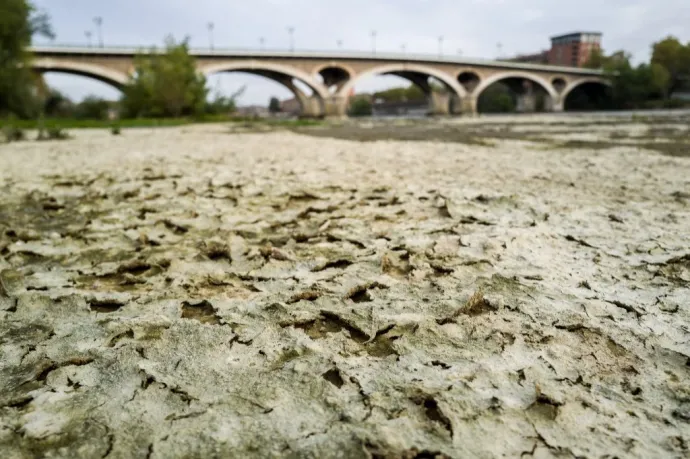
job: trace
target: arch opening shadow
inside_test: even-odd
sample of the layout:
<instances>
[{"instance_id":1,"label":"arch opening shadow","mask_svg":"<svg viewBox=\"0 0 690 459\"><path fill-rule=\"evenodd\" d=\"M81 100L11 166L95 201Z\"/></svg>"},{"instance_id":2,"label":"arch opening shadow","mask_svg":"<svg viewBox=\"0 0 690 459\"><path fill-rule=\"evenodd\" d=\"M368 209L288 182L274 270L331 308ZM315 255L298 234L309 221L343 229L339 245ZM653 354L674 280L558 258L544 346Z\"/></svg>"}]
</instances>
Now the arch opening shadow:
<instances>
[{"instance_id":1,"label":"arch opening shadow","mask_svg":"<svg viewBox=\"0 0 690 459\"><path fill-rule=\"evenodd\" d=\"M467 92L468 94L472 94L477 87L479 86L480 82L480 78L478 74L474 72L470 71L463 71L458 76L458 81L463 87Z\"/></svg>"},{"instance_id":2,"label":"arch opening shadow","mask_svg":"<svg viewBox=\"0 0 690 459\"><path fill-rule=\"evenodd\" d=\"M554 89L558 94L562 94L564 90L565 90L567 85L566 81L563 78L557 77L552 80L552 85Z\"/></svg>"},{"instance_id":3,"label":"arch opening shadow","mask_svg":"<svg viewBox=\"0 0 690 459\"><path fill-rule=\"evenodd\" d=\"M557 94L548 82L536 78L530 75L513 74L495 76L483 81L475 91L477 99L477 112L482 113L511 113L551 111L553 102L556 98Z\"/></svg>"},{"instance_id":4,"label":"arch opening shadow","mask_svg":"<svg viewBox=\"0 0 690 459\"><path fill-rule=\"evenodd\" d=\"M564 98L564 110L569 111L586 111L611 110L615 108L613 100L611 87L604 83L596 81L589 81L577 85L569 89Z\"/></svg>"},{"instance_id":5,"label":"arch opening shadow","mask_svg":"<svg viewBox=\"0 0 690 459\"><path fill-rule=\"evenodd\" d=\"M321 82L328 90L329 94L333 95L337 93L342 86L351 78L351 72L341 66L333 65L328 65L318 70L316 74L317 80Z\"/></svg>"}]
</instances>

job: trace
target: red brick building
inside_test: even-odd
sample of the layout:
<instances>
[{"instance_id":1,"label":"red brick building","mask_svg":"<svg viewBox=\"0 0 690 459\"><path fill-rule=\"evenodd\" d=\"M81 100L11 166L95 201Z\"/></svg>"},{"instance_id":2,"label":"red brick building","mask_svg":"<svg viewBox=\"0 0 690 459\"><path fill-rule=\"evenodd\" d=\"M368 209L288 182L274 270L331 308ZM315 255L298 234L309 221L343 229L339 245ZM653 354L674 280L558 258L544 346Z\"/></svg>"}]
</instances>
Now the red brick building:
<instances>
[{"instance_id":1,"label":"red brick building","mask_svg":"<svg viewBox=\"0 0 690 459\"><path fill-rule=\"evenodd\" d=\"M601 40L602 34L597 32L577 32L568 34L557 36L551 38L551 49L532 54L521 55L504 60L512 62L517 62L554 65L576 67L583 67L588 60L592 52L601 48Z\"/></svg>"},{"instance_id":2,"label":"red brick building","mask_svg":"<svg viewBox=\"0 0 690 459\"><path fill-rule=\"evenodd\" d=\"M552 46L549 52L548 59L549 64L576 67L582 67L589 59L592 52L601 48L601 40L602 34L597 32L576 32L568 34L557 36L551 38Z\"/></svg>"}]
</instances>

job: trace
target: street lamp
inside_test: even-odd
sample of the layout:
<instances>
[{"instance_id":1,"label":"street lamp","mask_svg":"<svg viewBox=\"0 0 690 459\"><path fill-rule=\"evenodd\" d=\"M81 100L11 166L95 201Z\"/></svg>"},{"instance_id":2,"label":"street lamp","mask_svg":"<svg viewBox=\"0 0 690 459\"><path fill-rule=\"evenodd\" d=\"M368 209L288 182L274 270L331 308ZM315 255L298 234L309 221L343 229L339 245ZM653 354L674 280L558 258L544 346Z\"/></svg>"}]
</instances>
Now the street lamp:
<instances>
[{"instance_id":1,"label":"street lamp","mask_svg":"<svg viewBox=\"0 0 690 459\"><path fill-rule=\"evenodd\" d=\"M91 40L92 36L92 32L90 31L85 31L85 35L87 39L89 49L90 48L92 47L92 42Z\"/></svg>"},{"instance_id":2,"label":"street lamp","mask_svg":"<svg viewBox=\"0 0 690 459\"><path fill-rule=\"evenodd\" d=\"M443 46L444 36L442 35L438 37L439 49L439 57L442 58L443 56Z\"/></svg>"},{"instance_id":3,"label":"street lamp","mask_svg":"<svg viewBox=\"0 0 690 459\"><path fill-rule=\"evenodd\" d=\"M260 48L262 50L264 50L265 40L264 36L259 38Z\"/></svg>"},{"instance_id":4,"label":"street lamp","mask_svg":"<svg viewBox=\"0 0 690 459\"><path fill-rule=\"evenodd\" d=\"M458 56L462 56L463 52L462 49L458 48L457 51Z\"/></svg>"},{"instance_id":5,"label":"street lamp","mask_svg":"<svg viewBox=\"0 0 690 459\"><path fill-rule=\"evenodd\" d=\"M401 46L401 50L403 55L406 55L406 44L403 43Z\"/></svg>"},{"instance_id":6,"label":"street lamp","mask_svg":"<svg viewBox=\"0 0 690 459\"><path fill-rule=\"evenodd\" d=\"M343 40L339 40L341 39L337 40L337 47L341 50L342 50L343 44Z\"/></svg>"},{"instance_id":7,"label":"street lamp","mask_svg":"<svg viewBox=\"0 0 690 459\"><path fill-rule=\"evenodd\" d=\"M214 23L212 22L208 22L207 27L209 34L209 44L210 50L214 50L214 39L213 35L214 27Z\"/></svg>"},{"instance_id":8,"label":"street lamp","mask_svg":"<svg viewBox=\"0 0 690 459\"><path fill-rule=\"evenodd\" d=\"M497 49L498 57L496 58L500 59L502 55L502 43L498 42L496 46L497 46Z\"/></svg>"},{"instance_id":9,"label":"street lamp","mask_svg":"<svg viewBox=\"0 0 690 459\"><path fill-rule=\"evenodd\" d=\"M377 32L376 30L372 30L371 32L372 44L372 51L373 55L376 55L376 42Z\"/></svg>"},{"instance_id":10,"label":"street lamp","mask_svg":"<svg viewBox=\"0 0 690 459\"><path fill-rule=\"evenodd\" d=\"M103 40L102 29L102 25L103 21L102 17L98 16L93 19L94 24L96 25L99 44L99 47L102 48L104 47Z\"/></svg>"},{"instance_id":11,"label":"street lamp","mask_svg":"<svg viewBox=\"0 0 690 459\"><path fill-rule=\"evenodd\" d=\"M294 52L294 34L295 28L293 27L288 27L288 29L287 29L290 36L290 51L293 52Z\"/></svg>"}]
</instances>

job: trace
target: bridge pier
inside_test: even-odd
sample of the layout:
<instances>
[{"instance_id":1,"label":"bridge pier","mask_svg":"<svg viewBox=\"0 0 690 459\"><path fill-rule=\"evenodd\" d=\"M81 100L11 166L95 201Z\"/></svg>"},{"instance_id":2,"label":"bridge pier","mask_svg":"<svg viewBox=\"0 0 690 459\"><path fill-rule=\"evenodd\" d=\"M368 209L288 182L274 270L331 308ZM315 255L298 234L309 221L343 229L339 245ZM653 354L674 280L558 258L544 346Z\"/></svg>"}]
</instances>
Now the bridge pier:
<instances>
[{"instance_id":1,"label":"bridge pier","mask_svg":"<svg viewBox=\"0 0 690 459\"><path fill-rule=\"evenodd\" d=\"M302 111L300 115L301 118L318 118L323 117L324 113L323 112L322 102L319 96L314 95L316 96L304 97L301 99L302 103Z\"/></svg>"},{"instance_id":2,"label":"bridge pier","mask_svg":"<svg viewBox=\"0 0 690 459\"><path fill-rule=\"evenodd\" d=\"M450 114L450 102L451 98L450 94L446 93L442 93L434 91L430 91L428 99L429 103L429 109L428 114L432 116L446 116Z\"/></svg>"},{"instance_id":3,"label":"bridge pier","mask_svg":"<svg viewBox=\"0 0 690 459\"><path fill-rule=\"evenodd\" d=\"M342 118L347 116L348 101L348 97L336 95L333 95L324 101L325 115L327 117L338 118Z\"/></svg>"},{"instance_id":4,"label":"bridge pier","mask_svg":"<svg viewBox=\"0 0 690 459\"><path fill-rule=\"evenodd\" d=\"M546 100L545 109L549 112L564 112L564 102L559 95L557 100L549 96Z\"/></svg>"},{"instance_id":5,"label":"bridge pier","mask_svg":"<svg viewBox=\"0 0 690 459\"><path fill-rule=\"evenodd\" d=\"M477 107L477 98L469 95L461 99L461 103L459 113L470 116L476 116L478 112Z\"/></svg>"},{"instance_id":6,"label":"bridge pier","mask_svg":"<svg viewBox=\"0 0 690 459\"><path fill-rule=\"evenodd\" d=\"M516 102L516 111L520 113L531 113L536 111L536 98L533 86L531 82L526 79L522 84L522 92L518 94Z\"/></svg>"}]
</instances>

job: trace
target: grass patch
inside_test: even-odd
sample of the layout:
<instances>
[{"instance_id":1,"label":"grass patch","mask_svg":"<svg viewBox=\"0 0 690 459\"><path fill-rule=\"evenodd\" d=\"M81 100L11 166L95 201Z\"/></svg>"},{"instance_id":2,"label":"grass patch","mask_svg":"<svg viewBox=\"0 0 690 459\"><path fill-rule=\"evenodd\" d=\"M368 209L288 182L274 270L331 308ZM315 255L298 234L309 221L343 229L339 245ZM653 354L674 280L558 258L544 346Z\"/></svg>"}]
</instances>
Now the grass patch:
<instances>
[{"instance_id":1,"label":"grass patch","mask_svg":"<svg viewBox=\"0 0 690 459\"><path fill-rule=\"evenodd\" d=\"M214 116L199 118L170 118L156 119L150 118L128 119L118 120L117 125L121 128L170 127L201 123L213 123L228 122L232 120L226 116ZM75 129L90 128L111 129L113 126L113 120L83 120L56 118L49 118L44 121L44 125L64 129ZM41 122L38 120L18 120L0 119L0 128L11 126L23 129L39 129Z\"/></svg>"},{"instance_id":2,"label":"grass patch","mask_svg":"<svg viewBox=\"0 0 690 459\"><path fill-rule=\"evenodd\" d=\"M266 119L246 117L229 117L225 115L215 115L196 118L154 118L120 119L114 125L112 120L83 120L56 118L45 119L43 125L61 129L108 129L114 131L116 126L118 129L129 128L172 127L203 123L244 123L259 126L290 127L304 127L321 125L323 121L311 119ZM41 122L37 120L0 119L0 129L11 128L26 130L35 130L40 128Z\"/></svg>"}]
</instances>

